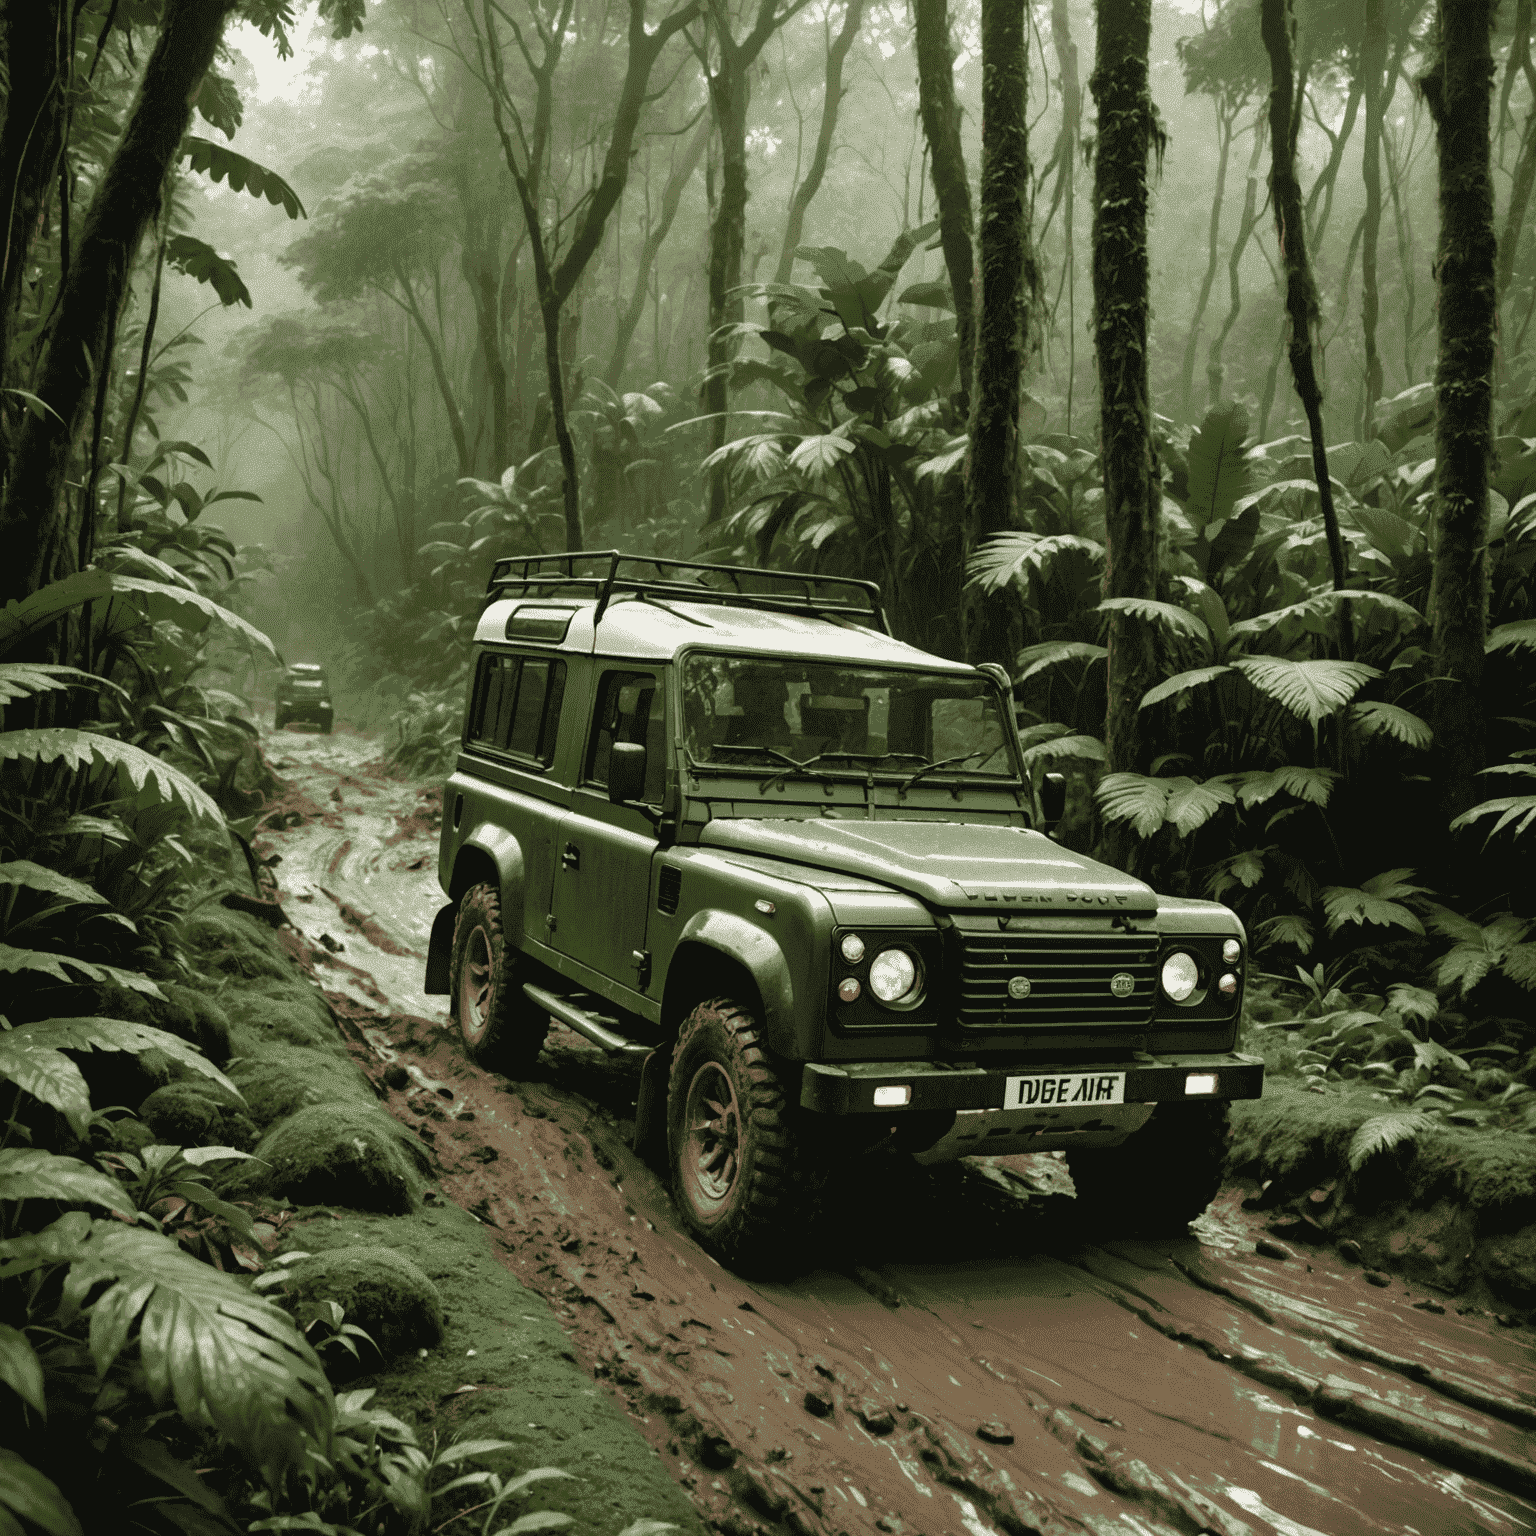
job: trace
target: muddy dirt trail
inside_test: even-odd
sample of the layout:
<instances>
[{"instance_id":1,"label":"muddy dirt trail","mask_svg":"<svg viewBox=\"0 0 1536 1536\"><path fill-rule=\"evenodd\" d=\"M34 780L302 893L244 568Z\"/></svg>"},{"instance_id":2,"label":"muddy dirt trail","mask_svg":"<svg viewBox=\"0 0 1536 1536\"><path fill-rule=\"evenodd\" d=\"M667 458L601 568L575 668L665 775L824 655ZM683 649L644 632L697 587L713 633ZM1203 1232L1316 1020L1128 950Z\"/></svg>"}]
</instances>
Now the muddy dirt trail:
<instances>
[{"instance_id":1,"label":"muddy dirt trail","mask_svg":"<svg viewBox=\"0 0 1536 1536\"><path fill-rule=\"evenodd\" d=\"M454 1048L443 1001L420 992L428 928L439 903L430 802L372 766L377 743L344 733L329 738L286 731L266 747L294 791L262 839L306 951L393 1111L437 1151L442 1190L492 1226L502 1260L561 1314L585 1365L621 1399L715 1528L731 1536L762 1532L977 1536L993 1533L1279 1536L1536 1532L1536 1355L1531 1335L1350 1266L1331 1253L1274 1246L1236 1188L1225 1192L1187 1240L1078 1246L1057 1235L1071 1180L1054 1157L977 1160L929 1171L894 1162L857 1169L819 1248L828 1263L788 1285L747 1283L720 1268L681 1232L662 1178L628 1149L636 1074L556 1025L534 1081L514 1083L469 1066Z\"/></svg>"}]
</instances>

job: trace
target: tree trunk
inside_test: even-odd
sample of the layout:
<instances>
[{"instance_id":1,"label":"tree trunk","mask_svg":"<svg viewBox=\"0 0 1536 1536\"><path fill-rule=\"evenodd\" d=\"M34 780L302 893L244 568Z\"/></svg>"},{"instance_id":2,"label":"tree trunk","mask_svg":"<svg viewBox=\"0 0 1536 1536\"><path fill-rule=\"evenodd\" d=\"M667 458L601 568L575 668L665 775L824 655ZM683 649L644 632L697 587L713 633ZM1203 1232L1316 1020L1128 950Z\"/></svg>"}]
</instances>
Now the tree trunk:
<instances>
[{"instance_id":1,"label":"tree trunk","mask_svg":"<svg viewBox=\"0 0 1536 1536\"><path fill-rule=\"evenodd\" d=\"M1068 367L1065 429L1072 433L1077 333L1075 298L1075 185L1078 166L1082 101L1077 48L1071 33L1068 0L1052 0L1051 17L1052 40L1059 65L1062 121L1056 153L1057 191L1062 198L1064 250L1063 262L1068 314Z\"/></svg>"},{"instance_id":2,"label":"tree trunk","mask_svg":"<svg viewBox=\"0 0 1536 1536\"><path fill-rule=\"evenodd\" d=\"M1259 183L1257 172L1264 141L1262 118L1254 124L1254 141L1247 172L1243 212L1228 257L1229 304L1221 329L1211 342L1207 357L1207 383L1210 408L1220 404L1225 397L1224 346L1239 317L1242 308L1241 261L1258 220L1257 190Z\"/></svg>"},{"instance_id":3,"label":"tree trunk","mask_svg":"<svg viewBox=\"0 0 1536 1536\"><path fill-rule=\"evenodd\" d=\"M1481 690L1488 617L1489 466L1493 450L1492 385L1497 321L1494 206L1490 161L1490 110L1494 67L1490 37L1495 0L1436 0L1436 50L1420 83L1437 131L1440 224L1436 268L1440 340L1436 379L1435 557L1430 603L1435 652L1432 722L1435 729L1434 783L1441 815L1454 817L1482 797L1475 776L1484 765L1485 729Z\"/></svg>"},{"instance_id":4,"label":"tree trunk","mask_svg":"<svg viewBox=\"0 0 1536 1536\"><path fill-rule=\"evenodd\" d=\"M1224 110L1221 98L1216 96L1213 101L1218 123L1218 161L1209 220L1207 262L1187 336L1181 367L1181 405L1186 416L1190 410L1194 369L1200 329L1214 283L1219 261L1219 237L1229 159L1237 109Z\"/></svg>"},{"instance_id":5,"label":"tree trunk","mask_svg":"<svg viewBox=\"0 0 1536 1536\"><path fill-rule=\"evenodd\" d=\"M971 553L987 538L1017 527L1020 399L1028 339L1028 304L1037 284L1025 199L1031 180L1027 122L1028 32L1025 9L1015 0L981 0L982 114L980 268L980 297L966 473L966 525ZM1011 591L975 601L969 648L973 659L1013 667L1019 646L1019 606Z\"/></svg>"},{"instance_id":6,"label":"tree trunk","mask_svg":"<svg viewBox=\"0 0 1536 1536\"><path fill-rule=\"evenodd\" d=\"M1531 0L1519 0L1500 102L1500 139L1502 147L1503 120L1517 68L1524 74L1532 94L1513 175L1502 237L1499 242L1497 257L1497 283L1499 298L1503 297L1512 278L1525 216L1536 181L1536 67L1532 63L1530 50Z\"/></svg>"},{"instance_id":7,"label":"tree trunk","mask_svg":"<svg viewBox=\"0 0 1536 1536\"><path fill-rule=\"evenodd\" d=\"M66 571L73 560L62 502L66 475L100 371L107 366L107 344L127 293L129 277L143 234L159 211L162 187L186 133L197 88L211 64L235 0L166 0L159 36L149 58L128 124L93 198L59 298L57 317L37 391L48 410L25 416L0 511L0 546L22 556L6 562L0 580L0 602L20 598Z\"/></svg>"},{"instance_id":8,"label":"tree trunk","mask_svg":"<svg viewBox=\"0 0 1536 1536\"><path fill-rule=\"evenodd\" d=\"M4 7L4 59L8 91L3 128L0 132L0 181L9 211L4 223L5 243L0 253L0 366L8 366L23 276L53 183L62 141L65 87L71 67L68 21L61 0L25 0ZM20 401L7 409L7 416L21 413Z\"/></svg>"},{"instance_id":9,"label":"tree trunk","mask_svg":"<svg viewBox=\"0 0 1536 1536\"><path fill-rule=\"evenodd\" d=\"M657 255L674 221L684 189L696 172L712 130L710 118L701 121L688 142L680 161L674 164L663 193L659 219L647 234L640 253L630 299L617 321L613 349L604 377L609 386L617 390L622 378L629 347L642 316L648 293L648 285Z\"/></svg>"},{"instance_id":10,"label":"tree trunk","mask_svg":"<svg viewBox=\"0 0 1536 1536\"><path fill-rule=\"evenodd\" d=\"M806 212L821 186L828 162L843 93L842 75L845 61L861 26L864 0L848 0L839 34L831 43L827 52L823 104L818 136L810 166L793 194L782 240L774 280L778 283L788 283L792 273L795 252L801 241Z\"/></svg>"},{"instance_id":11,"label":"tree trunk","mask_svg":"<svg viewBox=\"0 0 1536 1536\"><path fill-rule=\"evenodd\" d=\"M1321 409L1323 398L1313 359L1312 330L1319 317L1319 302L1307 252L1300 185L1295 172L1296 133L1299 126L1292 57L1293 17L1289 0L1261 0L1261 32L1270 61L1272 82L1269 106L1272 165L1270 189L1278 242L1286 279L1285 305L1289 322L1287 346L1294 386L1308 420L1314 472L1319 494L1335 591L1346 585L1344 550L1329 477ZM1340 617L1347 633L1347 614Z\"/></svg>"},{"instance_id":12,"label":"tree trunk","mask_svg":"<svg viewBox=\"0 0 1536 1536\"><path fill-rule=\"evenodd\" d=\"M1157 587L1157 536L1160 511L1160 473L1153 440L1148 375L1150 280L1147 249L1148 161L1159 139L1148 76L1152 0L1096 0L1097 33L1095 67L1089 85L1097 107L1098 135L1095 157L1093 248L1094 326L1100 389L1100 417L1106 535L1105 597L1155 598ZM1146 772L1151 745L1140 728L1140 699L1158 678L1153 627L1124 613L1108 614L1108 703L1105 726L1107 762L1110 771Z\"/></svg>"},{"instance_id":13,"label":"tree trunk","mask_svg":"<svg viewBox=\"0 0 1536 1536\"><path fill-rule=\"evenodd\" d=\"M710 91L721 148L719 192L709 231L708 280L708 322L704 408L709 416L709 444L711 453L722 447L727 437L729 397L728 367L735 345L721 331L743 317L744 310L739 288L745 236L745 213L748 196L745 138L748 72L736 66L734 45L729 45L733 61L727 65L724 43L719 69L710 77ZM713 525L725 516L729 474L723 466L713 470L709 481L706 525Z\"/></svg>"},{"instance_id":14,"label":"tree trunk","mask_svg":"<svg viewBox=\"0 0 1536 1536\"><path fill-rule=\"evenodd\" d=\"M1384 392L1384 374L1377 343L1379 307L1378 280L1378 244L1382 211L1381 158L1383 121L1387 107L1385 74L1387 57L1385 0L1365 0L1361 68L1364 78L1365 125L1363 151L1363 174L1365 205L1361 250L1362 278L1362 320L1365 357L1364 398L1361 439L1369 442L1375 435L1375 407Z\"/></svg>"},{"instance_id":15,"label":"tree trunk","mask_svg":"<svg viewBox=\"0 0 1536 1536\"><path fill-rule=\"evenodd\" d=\"M960 139L960 111L954 96L953 57L949 31L947 0L913 0L915 53L917 61L920 111L940 220L940 238L955 307L959 353L959 377L963 408L968 409L974 344L974 271L972 206Z\"/></svg>"}]
</instances>

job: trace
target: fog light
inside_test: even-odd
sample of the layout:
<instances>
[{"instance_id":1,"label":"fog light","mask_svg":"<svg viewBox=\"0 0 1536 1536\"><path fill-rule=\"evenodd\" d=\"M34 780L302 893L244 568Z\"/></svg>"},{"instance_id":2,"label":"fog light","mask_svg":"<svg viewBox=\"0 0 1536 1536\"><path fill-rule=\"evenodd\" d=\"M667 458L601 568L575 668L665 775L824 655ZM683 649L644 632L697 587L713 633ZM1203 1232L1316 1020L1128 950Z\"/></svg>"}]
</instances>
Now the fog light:
<instances>
[{"instance_id":1,"label":"fog light","mask_svg":"<svg viewBox=\"0 0 1536 1536\"><path fill-rule=\"evenodd\" d=\"M910 1085L877 1086L874 1090L873 1101L876 1108L904 1107L910 1104L912 1092Z\"/></svg>"},{"instance_id":2,"label":"fog light","mask_svg":"<svg viewBox=\"0 0 1536 1536\"><path fill-rule=\"evenodd\" d=\"M840 942L840 951L844 960L851 964L857 964L863 959L865 952L865 943L858 934L846 934Z\"/></svg>"},{"instance_id":3,"label":"fog light","mask_svg":"<svg viewBox=\"0 0 1536 1536\"><path fill-rule=\"evenodd\" d=\"M1214 1094L1217 1086L1217 1077L1213 1074L1188 1074L1186 1078L1185 1095L1199 1095Z\"/></svg>"},{"instance_id":4,"label":"fog light","mask_svg":"<svg viewBox=\"0 0 1536 1536\"><path fill-rule=\"evenodd\" d=\"M1238 983L1236 974L1228 973L1221 976L1218 982L1218 990L1222 993L1230 996L1236 994Z\"/></svg>"},{"instance_id":5,"label":"fog light","mask_svg":"<svg viewBox=\"0 0 1536 1536\"><path fill-rule=\"evenodd\" d=\"M855 1002L861 995L861 984L856 978L846 978L838 985L838 994L841 1000L846 1003Z\"/></svg>"},{"instance_id":6,"label":"fog light","mask_svg":"<svg viewBox=\"0 0 1536 1536\"><path fill-rule=\"evenodd\" d=\"M1222 957L1225 964L1234 966L1240 961L1242 952L1240 942L1234 939L1228 939L1223 943L1222 952Z\"/></svg>"}]
</instances>

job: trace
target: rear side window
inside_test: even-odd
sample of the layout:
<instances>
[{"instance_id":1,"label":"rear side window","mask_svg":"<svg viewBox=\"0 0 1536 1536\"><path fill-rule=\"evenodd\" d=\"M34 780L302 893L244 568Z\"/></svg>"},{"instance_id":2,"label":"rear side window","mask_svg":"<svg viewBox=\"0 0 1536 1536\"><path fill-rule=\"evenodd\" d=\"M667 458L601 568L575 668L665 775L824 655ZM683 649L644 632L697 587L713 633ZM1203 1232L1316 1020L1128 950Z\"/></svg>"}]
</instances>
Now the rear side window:
<instances>
[{"instance_id":1,"label":"rear side window","mask_svg":"<svg viewBox=\"0 0 1536 1536\"><path fill-rule=\"evenodd\" d=\"M637 743L647 748L644 800L650 804L659 804L665 796L665 725L664 690L660 678L650 673L616 671L603 674L590 738L586 782L605 787L608 781L608 762L614 742Z\"/></svg>"},{"instance_id":2,"label":"rear side window","mask_svg":"<svg viewBox=\"0 0 1536 1536\"><path fill-rule=\"evenodd\" d=\"M492 653L481 656L467 734L469 745L506 754L547 767L553 759L567 664L561 660Z\"/></svg>"}]
</instances>

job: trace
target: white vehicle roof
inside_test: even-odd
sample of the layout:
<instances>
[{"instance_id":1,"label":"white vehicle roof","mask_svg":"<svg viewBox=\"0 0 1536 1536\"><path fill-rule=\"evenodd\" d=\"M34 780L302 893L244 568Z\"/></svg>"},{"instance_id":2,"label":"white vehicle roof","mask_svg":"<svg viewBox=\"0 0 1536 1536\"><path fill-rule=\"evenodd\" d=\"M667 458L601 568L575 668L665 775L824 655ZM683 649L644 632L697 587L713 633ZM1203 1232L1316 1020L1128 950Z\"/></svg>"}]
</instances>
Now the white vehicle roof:
<instances>
[{"instance_id":1,"label":"white vehicle roof","mask_svg":"<svg viewBox=\"0 0 1536 1536\"><path fill-rule=\"evenodd\" d=\"M974 668L936 656L863 625L807 615L713 602L693 603L670 597L649 600L621 593L609 603L594 634L595 599L513 597L492 601L481 615L475 632L475 643L530 645L563 653L594 654L647 661L670 660L684 649L703 648L934 670L965 674ZM511 633L514 617L526 624L545 615L555 628L565 614L571 616L562 638L542 641L527 633Z\"/></svg>"}]
</instances>

